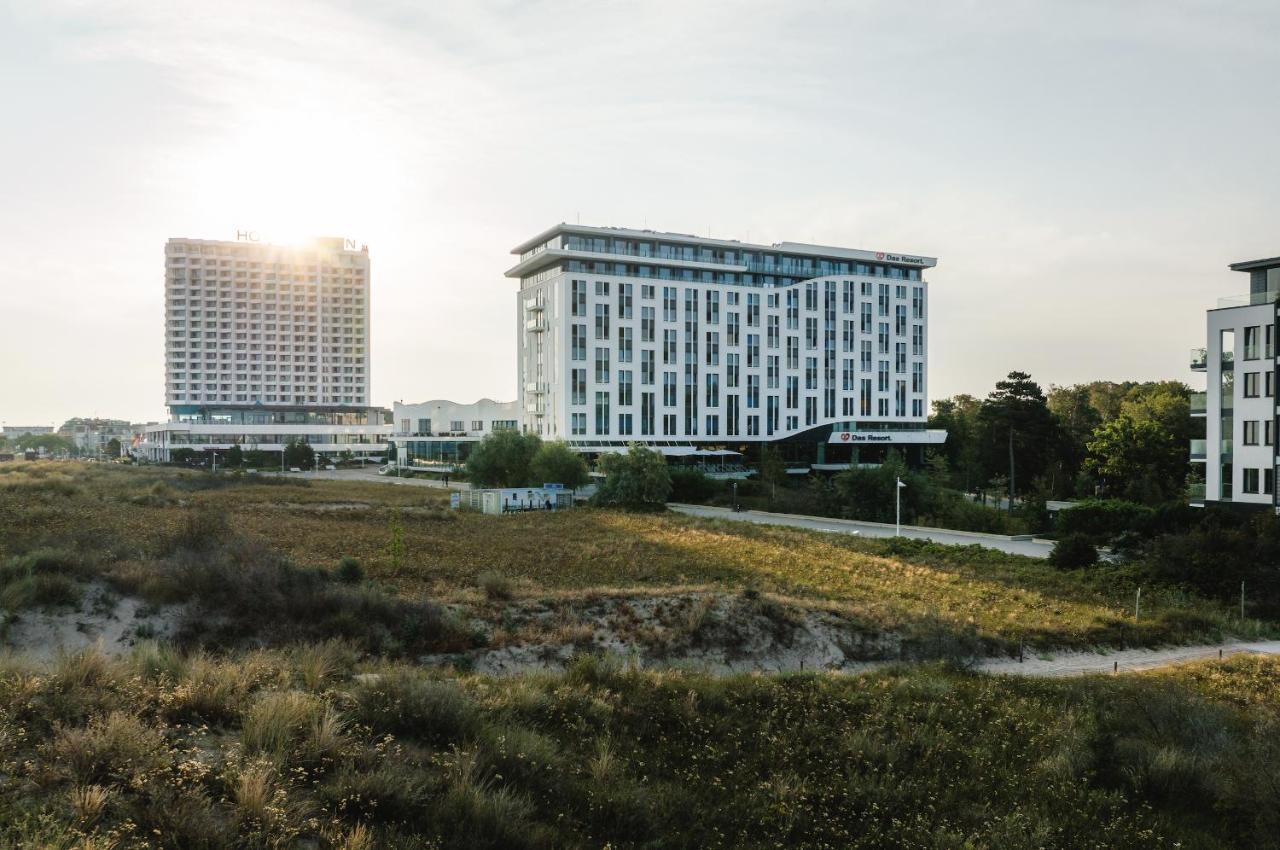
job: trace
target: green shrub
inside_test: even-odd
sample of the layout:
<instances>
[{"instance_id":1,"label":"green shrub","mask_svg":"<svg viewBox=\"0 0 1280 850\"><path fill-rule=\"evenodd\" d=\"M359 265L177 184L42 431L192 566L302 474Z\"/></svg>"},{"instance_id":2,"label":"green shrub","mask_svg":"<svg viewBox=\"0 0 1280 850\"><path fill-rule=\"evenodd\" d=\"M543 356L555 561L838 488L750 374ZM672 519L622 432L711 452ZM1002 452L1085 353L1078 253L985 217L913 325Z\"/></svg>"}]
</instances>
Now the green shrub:
<instances>
[{"instance_id":1,"label":"green shrub","mask_svg":"<svg viewBox=\"0 0 1280 850\"><path fill-rule=\"evenodd\" d=\"M479 707L452 682L438 681L402 671L364 680L355 689L355 719L379 734L388 734L420 740L443 746L460 743L474 736L481 726Z\"/></svg>"},{"instance_id":2,"label":"green shrub","mask_svg":"<svg viewBox=\"0 0 1280 850\"><path fill-rule=\"evenodd\" d=\"M344 557L340 562L335 574L337 579L346 584L358 584L363 581L365 576L364 571L358 560L353 557Z\"/></svg>"},{"instance_id":3,"label":"green shrub","mask_svg":"<svg viewBox=\"0 0 1280 850\"><path fill-rule=\"evenodd\" d=\"M1088 535L1073 533L1060 538L1055 544L1048 558L1049 563L1061 569L1073 569L1091 566L1097 563L1098 555L1096 547Z\"/></svg>"},{"instance_id":4,"label":"green shrub","mask_svg":"<svg viewBox=\"0 0 1280 850\"><path fill-rule=\"evenodd\" d=\"M513 584L510 578L500 572L489 570L480 573L477 577L477 584L484 592L487 597L492 600L503 600L510 599L513 594Z\"/></svg>"},{"instance_id":5,"label":"green shrub","mask_svg":"<svg viewBox=\"0 0 1280 850\"><path fill-rule=\"evenodd\" d=\"M670 501L689 503L703 503L708 501L724 489L722 483L707 477L701 470L689 468L673 467L669 470L672 490L671 488Z\"/></svg>"},{"instance_id":6,"label":"green shrub","mask_svg":"<svg viewBox=\"0 0 1280 850\"><path fill-rule=\"evenodd\" d=\"M1075 534L1087 536L1095 542L1105 542L1125 531L1136 531L1146 534L1156 516L1156 512L1153 508L1137 503L1114 499L1102 500L1086 500L1058 513L1055 531L1061 537Z\"/></svg>"}]
</instances>

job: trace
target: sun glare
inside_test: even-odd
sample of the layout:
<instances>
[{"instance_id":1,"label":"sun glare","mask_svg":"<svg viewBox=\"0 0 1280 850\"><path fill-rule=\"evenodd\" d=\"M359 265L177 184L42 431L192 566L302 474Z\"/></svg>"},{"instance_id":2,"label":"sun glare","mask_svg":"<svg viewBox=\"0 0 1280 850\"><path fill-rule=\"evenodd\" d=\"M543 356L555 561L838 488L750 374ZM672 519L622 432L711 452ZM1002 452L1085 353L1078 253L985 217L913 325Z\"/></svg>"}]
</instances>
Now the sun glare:
<instances>
[{"instance_id":1,"label":"sun glare","mask_svg":"<svg viewBox=\"0 0 1280 850\"><path fill-rule=\"evenodd\" d=\"M373 132L347 119L329 118L325 110L260 113L247 116L232 135L213 140L206 149L197 151L201 204L212 224L221 230L239 228L256 230L262 240L282 244L299 243L319 235L344 236L366 234L397 200L382 190L395 186L389 157Z\"/></svg>"}]
</instances>

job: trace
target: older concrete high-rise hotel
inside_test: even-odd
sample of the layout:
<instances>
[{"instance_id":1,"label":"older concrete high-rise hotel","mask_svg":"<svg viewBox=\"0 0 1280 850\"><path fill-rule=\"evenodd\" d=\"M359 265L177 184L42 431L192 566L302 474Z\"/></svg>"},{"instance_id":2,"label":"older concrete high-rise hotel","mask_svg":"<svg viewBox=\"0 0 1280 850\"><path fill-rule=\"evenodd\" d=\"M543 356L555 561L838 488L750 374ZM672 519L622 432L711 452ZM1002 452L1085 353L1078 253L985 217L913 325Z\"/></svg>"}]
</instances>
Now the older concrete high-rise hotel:
<instances>
[{"instance_id":1,"label":"older concrete high-rise hotel","mask_svg":"<svg viewBox=\"0 0 1280 850\"><path fill-rule=\"evenodd\" d=\"M926 430L929 298L924 272L937 264L933 257L786 242L764 245L665 232L559 224L515 247L519 260L505 275L519 282L515 308L518 337L519 410L524 429L550 439L563 439L583 453L614 451L636 440L672 453L716 447L748 456L763 443L776 444L790 460L822 469L879 461L890 447L918 459L924 446L945 441L945 433Z\"/></svg>"},{"instance_id":2,"label":"older concrete high-rise hotel","mask_svg":"<svg viewBox=\"0 0 1280 850\"><path fill-rule=\"evenodd\" d=\"M370 260L367 246L341 238L318 238L298 245L258 242L256 234L242 232L236 241L172 238L165 246L165 397L171 421L148 429L141 447L144 457L166 461L173 449L188 448L202 452L231 448L279 452L290 440L304 440L322 454L382 455L390 428L383 424L383 412L370 406Z\"/></svg>"}]
</instances>

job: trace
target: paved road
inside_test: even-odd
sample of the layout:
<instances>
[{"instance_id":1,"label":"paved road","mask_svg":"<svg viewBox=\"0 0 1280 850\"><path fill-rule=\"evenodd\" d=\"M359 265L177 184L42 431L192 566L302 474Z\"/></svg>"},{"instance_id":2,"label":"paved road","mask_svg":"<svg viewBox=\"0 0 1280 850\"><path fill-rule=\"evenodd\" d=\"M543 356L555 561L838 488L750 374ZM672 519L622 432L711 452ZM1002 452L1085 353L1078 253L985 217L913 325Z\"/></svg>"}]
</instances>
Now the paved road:
<instances>
[{"instance_id":1,"label":"paved road","mask_svg":"<svg viewBox=\"0 0 1280 850\"><path fill-rule=\"evenodd\" d=\"M1106 653L1066 653L1044 658L1028 656L1024 663L1014 659L984 659L977 664L977 669L985 673L1023 675L1039 677L1063 677L1095 673L1132 672L1157 668L1190 661L1227 657L1239 653L1280 655L1280 640L1252 642L1230 642L1221 644L1177 647L1165 649L1141 649L1117 651Z\"/></svg>"},{"instance_id":2,"label":"paved road","mask_svg":"<svg viewBox=\"0 0 1280 850\"><path fill-rule=\"evenodd\" d=\"M681 513L701 517L803 528L839 534L855 534L871 537L891 537L895 535L895 526L877 523L756 511L735 512L727 508L671 503L670 508ZM1010 553L1040 558L1047 558L1053 545L1050 541L1027 539L1015 539L1007 536L908 526L903 525L902 537L927 540L948 545L977 545Z\"/></svg>"},{"instance_id":3,"label":"paved road","mask_svg":"<svg viewBox=\"0 0 1280 850\"><path fill-rule=\"evenodd\" d=\"M459 490L470 489L470 485L464 482L451 481L447 486L440 480L424 478L403 478L392 475L379 475L376 467L371 465L366 469L351 469L308 471L297 473L264 472L259 474L269 474L282 477L318 480L359 481L385 483L385 484Z\"/></svg>"}]
</instances>

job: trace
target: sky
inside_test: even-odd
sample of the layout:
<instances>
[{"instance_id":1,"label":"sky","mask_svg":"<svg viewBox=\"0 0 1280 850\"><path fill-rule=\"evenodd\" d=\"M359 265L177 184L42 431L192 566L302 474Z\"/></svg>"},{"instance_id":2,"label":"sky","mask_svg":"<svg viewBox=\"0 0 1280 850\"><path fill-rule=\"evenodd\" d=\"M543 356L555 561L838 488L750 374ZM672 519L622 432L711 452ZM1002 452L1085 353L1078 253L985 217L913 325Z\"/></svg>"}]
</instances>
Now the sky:
<instances>
[{"instance_id":1,"label":"sky","mask_svg":"<svg viewBox=\"0 0 1280 850\"><path fill-rule=\"evenodd\" d=\"M368 242L372 263L372 402L510 399L516 394L513 246L558 222L660 229L762 243L790 241L930 255L930 396L983 395L1009 370L1027 371L1045 387L1099 379L1192 379L1187 350L1204 342L1204 310L1249 286L1227 263L1280 254L1280 2L954 0L537 2L0 0L0 423L55 425L72 416L164 419L163 243L170 237L229 238L244 227L279 235L341 235Z\"/></svg>"}]
</instances>

